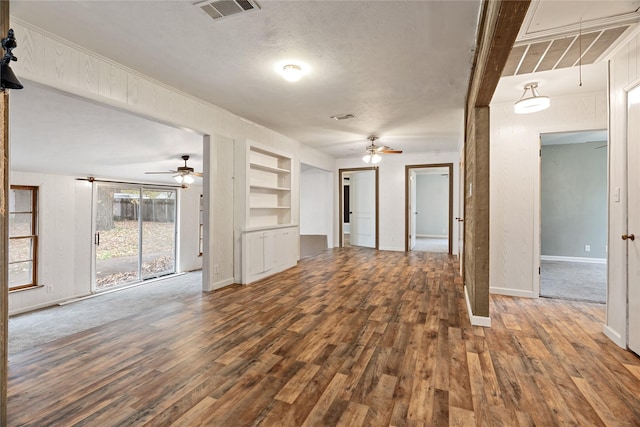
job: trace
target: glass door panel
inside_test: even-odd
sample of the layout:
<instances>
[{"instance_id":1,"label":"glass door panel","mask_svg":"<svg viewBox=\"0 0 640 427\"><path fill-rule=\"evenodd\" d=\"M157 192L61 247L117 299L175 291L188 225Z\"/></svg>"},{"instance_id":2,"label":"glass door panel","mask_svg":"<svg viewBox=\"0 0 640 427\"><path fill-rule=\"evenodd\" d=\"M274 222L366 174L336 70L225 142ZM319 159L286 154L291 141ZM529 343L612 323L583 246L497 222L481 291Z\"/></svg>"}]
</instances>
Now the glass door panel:
<instances>
[{"instance_id":1,"label":"glass door panel","mask_svg":"<svg viewBox=\"0 0 640 427\"><path fill-rule=\"evenodd\" d=\"M140 244L139 211L140 189L136 187L126 186L114 186L102 184L97 184L96 225L96 232L94 238L94 243L96 247L95 274L96 279L95 284L97 292L139 281L139 262Z\"/></svg>"},{"instance_id":2,"label":"glass door panel","mask_svg":"<svg viewBox=\"0 0 640 427\"><path fill-rule=\"evenodd\" d=\"M176 213L176 190L164 190L144 189L142 192L143 196L141 221L142 225L142 279L150 278L173 273L175 272L175 255L176 251L175 244L176 225L175 221Z\"/></svg>"}]
</instances>

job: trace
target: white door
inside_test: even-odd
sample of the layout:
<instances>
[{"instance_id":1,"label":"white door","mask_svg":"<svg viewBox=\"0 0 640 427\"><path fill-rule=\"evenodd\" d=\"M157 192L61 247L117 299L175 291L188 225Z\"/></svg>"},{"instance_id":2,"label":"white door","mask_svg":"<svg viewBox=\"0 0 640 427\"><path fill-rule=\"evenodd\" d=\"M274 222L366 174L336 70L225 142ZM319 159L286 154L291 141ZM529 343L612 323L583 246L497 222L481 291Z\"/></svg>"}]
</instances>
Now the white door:
<instances>
[{"instance_id":1,"label":"white door","mask_svg":"<svg viewBox=\"0 0 640 427\"><path fill-rule=\"evenodd\" d=\"M633 351L640 354L640 168L636 165L640 164L640 86L628 93L628 136L627 147L628 195L627 236L634 235L634 240L626 238L628 256L628 347Z\"/></svg>"},{"instance_id":2,"label":"white door","mask_svg":"<svg viewBox=\"0 0 640 427\"><path fill-rule=\"evenodd\" d=\"M375 225L376 221L375 214L375 170L368 170L366 171L356 171L351 173L350 178L350 245L375 248Z\"/></svg>"},{"instance_id":3,"label":"white door","mask_svg":"<svg viewBox=\"0 0 640 427\"><path fill-rule=\"evenodd\" d=\"M416 184L416 175L415 171L411 170L410 173L410 204L409 208L410 238L410 245L409 243L410 250L413 250L416 244L416 231L417 209L417 195Z\"/></svg>"}]
</instances>

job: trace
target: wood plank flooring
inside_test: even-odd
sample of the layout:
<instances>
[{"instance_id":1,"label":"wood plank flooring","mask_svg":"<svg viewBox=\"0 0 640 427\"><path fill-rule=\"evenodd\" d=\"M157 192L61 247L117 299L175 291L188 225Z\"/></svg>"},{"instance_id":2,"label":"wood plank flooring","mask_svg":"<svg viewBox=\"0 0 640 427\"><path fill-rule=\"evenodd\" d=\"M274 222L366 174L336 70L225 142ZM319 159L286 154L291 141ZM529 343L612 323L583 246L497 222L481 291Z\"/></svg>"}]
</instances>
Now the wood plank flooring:
<instances>
[{"instance_id":1,"label":"wood plank flooring","mask_svg":"<svg viewBox=\"0 0 640 427\"><path fill-rule=\"evenodd\" d=\"M593 426L640 426L640 358L615 346L602 333L604 305L492 296L492 328L470 327L456 262L445 254L385 252L353 248L331 250L300 262L298 267L246 287L237 286L171 303L11 356L9 363L9 426L360 426L543 426L566 425Z\"/></svg>"}]
</instances>

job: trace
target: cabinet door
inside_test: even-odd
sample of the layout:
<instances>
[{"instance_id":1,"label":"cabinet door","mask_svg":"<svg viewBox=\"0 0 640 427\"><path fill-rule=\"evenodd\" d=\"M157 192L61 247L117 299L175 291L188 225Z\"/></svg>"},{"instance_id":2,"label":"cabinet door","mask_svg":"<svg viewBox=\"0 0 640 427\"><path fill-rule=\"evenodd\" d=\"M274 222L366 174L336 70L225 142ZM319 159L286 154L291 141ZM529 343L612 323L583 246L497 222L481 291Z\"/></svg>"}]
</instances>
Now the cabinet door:
<instances>
[{"instance_id":1,"label":"cabinet door","mask_svg":"<svg viewBox=\"0 0 640 427\"><path fill-rule=\"evenodd\" d=\"M283 270L295 265L297 260L298 242L297 234L295 229L284 229L279 231L277 238L277 246L278 250L277 255L277 263L279 270Z\"/></svg>"},{"instance_id":2,"label":"cabinet door","mask_svg":"<svg viewBox=\"0 0 640 427\"><path fill-rule=\"evenodd\" d=\"M271 270L276 266L276 262L277 258L276 251L282 250L278 246L276 237L277 231L268 231L263 234L263 250L264 270L265 272Z\"/></svg>"},{"instance_id":3,"label":"cabinet door","mask_svg":"<svg viewBox=\"0 0 640 427\"><path fill-rule=\"evenodd\" d=\"M246 251L246 255L247 271L249 275L259 274L265 271L264 260L264 233L251 233L246 235L246 242L247 246Z\"/></svg>"}]
</instances>

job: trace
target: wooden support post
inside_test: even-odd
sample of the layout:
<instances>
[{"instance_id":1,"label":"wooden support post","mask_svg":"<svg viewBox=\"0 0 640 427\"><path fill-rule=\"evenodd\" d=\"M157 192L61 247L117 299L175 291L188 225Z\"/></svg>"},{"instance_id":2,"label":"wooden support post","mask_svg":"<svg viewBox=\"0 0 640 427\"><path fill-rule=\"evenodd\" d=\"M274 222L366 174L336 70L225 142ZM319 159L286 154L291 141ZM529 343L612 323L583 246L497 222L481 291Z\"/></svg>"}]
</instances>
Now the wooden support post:
<instances>
[{"instance_id":1,"label":"wooden support post","mask_svg":"<svg viewBox=\"0 0 640 427\"><path fill-rule=\"evenodd\" d=\"M0 91L0 180L2 187L0 194L0 280L1 284L0 295L0 425L7 426L7 393L8 371L8 223L9 219L8 212L9 172L8 166L9 152L9 96L8 91ZM0 0L0 38L6 37L9 27L9 0ZM4 55L4 51L0 49L0 54Z\"/></svg>"},{"instance_id":2,"label":"wooden support post","mask_svg":"<svg viewBox=\"0 0 640 427\"><path fill-rule=\"evenodd\" d=\"M474 316L489 317L489 184L489 166L490 124L489 105L513 45L530 4L530 0L484 0L479 28L479 34L473 68L468 90L465 118L464 233L463 275L469 298L469 305Z\"/></svg>"}]
</instances>

